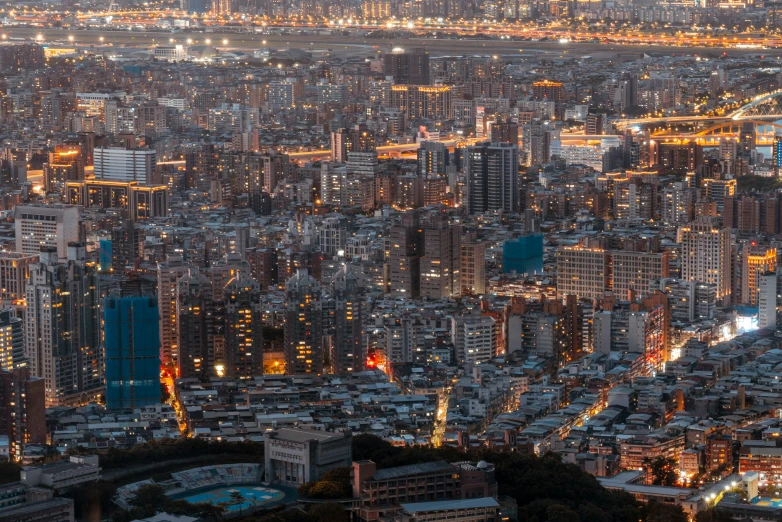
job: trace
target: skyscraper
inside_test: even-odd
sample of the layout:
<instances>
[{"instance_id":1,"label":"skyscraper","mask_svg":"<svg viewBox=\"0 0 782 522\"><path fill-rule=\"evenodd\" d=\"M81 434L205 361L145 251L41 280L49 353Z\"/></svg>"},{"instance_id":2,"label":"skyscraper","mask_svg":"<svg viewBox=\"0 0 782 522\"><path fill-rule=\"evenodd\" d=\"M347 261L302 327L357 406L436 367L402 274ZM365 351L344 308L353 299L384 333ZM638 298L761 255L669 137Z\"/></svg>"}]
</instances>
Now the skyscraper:
<instances>
[{"instance_id":1,"label":"skyscraper","mask_svg":"<svg viewBox=\"0 0 782 522\"><path fill-rule=\"evenodd\" d=\"M446 175L446 168L449 164L449 153L447 147L443 143L432 141L425 141L420 143L420 147L417 152L418 170L418 174L422 176L435 175Z\"/></svg>"},{"instance_id":2,"label":"skyscraper","mask_svg":"<svg viewBox=\"0 0 782 522\"><path fill-rule=\"evenodd\" d=\"M758 327L776 331L777 322L777 299L778 277L775 272L771 271L760 275L759 279L758 306L759 311L758 318Z\"/></svg>"},{"instance_id":3,"label":"skyscraper","mask_svg":"<svg viewBox=\"0 0 782 522\"><path fill-rule=\"evenodd\" d=\"M383 56L384 74L387 77L393 77L396 84L425 85L430 85L430 77L429 54L422 48L415 48L409 52L405 52L403 49L399 48Z\"/></svg>"},{"instance_id":4,"label":"skyscraper","mask_svg":"<svg viewBox=\"0 0 782 522\"><path fill-rule=\"evenodd\" d=\"M58 258L63 259L67 256L69 242L79 241L79 211L76 206L62 205L49 206L41 205L17 205L14 210L14 215L16 246L16 251L24 254L37 255L42 247L56 247Z\"/></svg>"},{"instance_id":5,"label":"skyscraper","mask_svg":"<svg viewBox=\"0 0 782 522\"><path fill-rule=\"evenodd\" d=\"M26 287L25 338L25 354L30 363L32 374L45 379L47 407L65 404L80 404L97 396L104 388L104 353L100 336L99 297L99 281L95 264L86 260L86 249L83 243L69 243L67 261L59 263L55 247L46 247L41 250L40 262L31 266Z\"/></svg>"},{"instance_id":6,"label":"skyscraper","mask_svg":"<svg viewBox=\"0 0 782 522\"><path fill-rule=\"evenodd\" d=\"M225 300L225 373L229 376L235 378L248 378L263 373L263 321L260 296L262 287L252 278L239 272L239 275L230 281L224 288Z\"/></svg>"},{"instance_id":7,"label":"skyscraper","mask_svg":"<svg viewBox=\"0 0 782 522\"><path fill-rule=\"evenodd\" d=\"M160 356L162 365L172 368L178 367L179 349L179 335L177 311L178 279L188 272L189 268L180 255L174 256L168 255L165 262L158 263L157 271L158 305L160 316L160 333L161 351Z\"/></svg>"},{"instance_id":8,"label":"skyscraper","mask_svg":"<svg viewBox=\"0 0 782 522\"><path fill-rule=\"evenodd\" d=\"M109 410L130 409L160 403L161 398L160 383L160 343L158 325L158 304L155 298L138 296L128 297L107 296L103 302L104 334L104 342L106 353L106 405Z\"/></svg>"},{"instance_id":9,"label":"skyscraper","mask_svg":"<svg viewBox=\"0 0 782 522\"><path fill-rule=\"evenodd\" d=\"M682 279L689 281L694 281L716 285L717 300L725 304L729 302L732 291L731 278L731 243L730 230L720 228L714 218L706 217L700 217L691 223L679 229L680 242L682 246L681 253L681 269Z\"/></svg>"},{"instance_id":10,"label":"skyscraper","mask_svg":"<svg viewBox=\"0 0 782 522\"><path fill-rule=\"evenodd\" d=\"M178 290L176 304L179 355L177 361L178 375L183 378L196 378L203 379L214 376L219 376L225 366L224 355L221 350L222 344L216 343L215 331L216 323L215 306L212 283L208 277L193 267L177 281Z\"/></svg>"},{"instance_id":11,"label":"skyscraper","mask_svg":"<svg viewBox=\"0 0 782 522\"><path fill-rule=\"evenodd\" d=\"M760 277L766 272L775 270L777 261L777 249L772 247L750 246L746 246L742 252L741 287L740 304L757 307L758 303L758 294L760 290Z\"/></svg>"},{"instance_id":12,"label":"skyscraper","mask_svg":"<svg viewBox=\"0 0 782 522\"><path fill-rule=\"evenodd\" d=\"M12 370L0 369L0 435L8 435L10 446L9 451L11 458L19 461L22 457L25 444L45 444L47 440L45 406L45 383L44 379L32 376L29 366Z\"/></svg>"},{"instance_id":13,"label":"skyscraper","mask_svg":"<svg viewBox=\"0 0 782 522\"><path fill-rule=\"evenodd\" d=\"M323 370L322 323L322 304L321 286L316 279L309 275L307 270L298 270L286 284L284 343L286 366L286 373L290 374L311 373L321 374Z\"/></svg>"},{"instance_id":14,"label":"skyscraper","mask_svg":"<svg viewBox=\"0 0 782 522\"><path fill-rule=\"evenodd\" d=\"M467 235L464 241L461 242L461 262L460 266L461 278L461 292L472 295L481 295L486 293L486 263L485 256L487 243L479 240L474 232Z\"/></svg>"},{"instance_id":15,"label":"skyscraper","mask_svg":"<svg viewBox=\"0 0 782 522\"><path fill-rule=\"evenodd\" d=\"M35 255L27 254L22 254L14 252L0 253L0 299L5 300L13 300L24 299L25 295L25 281L28 275L30 265L38 262L38 251Z\"/></svg>"},{"instance_id":16,"label":"skyscraper","mask_svg":"<svg viewBox=\"0 0 782 522\"><path fill-rule=\"evenodd\" d=\"M526 274L530 275L542 273L543 269L543 236L539 233L523 234L514 240L509 240L503 243L503 259L502 266L504 274L515 272L518 274Z\"/></svg>"},{"instance_id":17,"label":"skyscraper","mask_svg":"<svg viewBox=\"0 0 782 522\"><path fill-rule=\"evenodd\" d=\"M331 364L331 373L342 374L361 371L365 370L366 360L366 345L363 341L362 306L362 294L357 275L352 266L346 264L338 270L333 279L331 287L335 315L334 326L334 341L329 359Z\"/></svg>"},{"instance_id":18,"label":"skyscraper","mask_svg":"<svg viewBox=\"0 0 782 522\"><path fill-rule=\"evenodd\" d=\"M25 356L24 338L22 324L22 320L14 315L10 309L0 310L0 370L10 371L28 365Z\"/></svg>"},{"instance_id":19,"label":"skyscraper","mask_svg":"<svg viewBox=\"0 0 782 522\"><path fill-rule=\"evenodd\" d=\"M128 267L133 267L137 260L143 257L143 251L144 237L141 229L135 226L132 221L127 220L118 226L113 228L111 232L111 263L114 271L121 273Z\"/></svg>"},{"instance_id":20,"label":"skyscraper","mask_svg":"<svg viewBox=\"0 0 782 522\"><path fill-rule=\"evenodd\" d=\"M156 169L156 151L145 148L99 147L94 149L94 175L95 179L111 181L121 181L125 182L134 181L145 184L151 184L153 175Z\"/></svg>"},{"instance_id":21,"label":"skyscraper","mask_svg":"<svg viewBox=\"0 0 782 522\"><path fill-rule=\"evenodd\" d=\"M473 146L468 147L466 171L467 177L467 197L468 213L473 214L478 214L490 211L518 212L520 208L519 179L519 154L517 145L508 143L492 143L487 142Z\"/></svg>"},{"instance_id":22,"label":"skyscraper","mask_svg":"<svg viewBox=\"0 0 782 522\"><path fill-rule=\"evenodd\" d=\"M500 118L491 124L489 130L489 138L492 143L507 143L519 145L519 125L509 117L504 119Z\"/></svg>"},{"instance_id":23,"label":"skyscraper","mask_svg":"<svg viewBox=\"0 0 782 522\"><path fill-rule=\"evenodd\" d=\"M393 292L397 292L409 298L418 297L420 292L420 256L422 249L421 241L422 235L419 229L419 214L415 211L403 213L400 218L400 224L392 227L390 233L390 248L389 255L391 288Z\"/></svg>"},{"instance_id":24,"label":"skyscraper","mask_svg":"<svg viewBox=\"0 0 782 522\"><path fill-rule=\"evenodd\" d=\"M461 296L461 275L460 271L461 257L461 227L449 224L447 215L435 214L423 229L424 238L423 247L423 255L420 259L420 297L438 298Z\"/></svg>"}]
</instances>

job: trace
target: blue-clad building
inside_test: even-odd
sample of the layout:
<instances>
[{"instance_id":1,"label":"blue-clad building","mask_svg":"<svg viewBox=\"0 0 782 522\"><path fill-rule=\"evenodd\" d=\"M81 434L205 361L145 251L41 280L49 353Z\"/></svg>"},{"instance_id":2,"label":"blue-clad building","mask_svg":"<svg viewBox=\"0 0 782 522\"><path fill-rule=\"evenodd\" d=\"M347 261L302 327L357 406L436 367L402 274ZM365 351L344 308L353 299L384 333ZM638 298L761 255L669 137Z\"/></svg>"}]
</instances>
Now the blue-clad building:
<instances>
[{"instance_id":1,"label":"blue-clad building","mask_svg":"<svg viewBox=\"0 0 782 522\"><path fill-rule=\"evenodd\" d=\"M543 272L543 235L539 233L534 233L521 236L513 240L506 241L503 245L503 273L509 273L514 272L528 275L539 274Z\"/></svg>"},{"instance_id":2,"label":"blue-clad building","mask_svg":"<svg viewBox=\"0 0 782 522\"><path fill-rule=\"evenodd\" d=\"M99 244L99 268L101 272L110 272L112 269L112 262L113 256L112 241L108 239L100 239Z\"/></svg>"},{"instance_id":3,"label":"blue-clad building","mask_svg":"<svg viewBox=\"0 0 782 522\"><path fill-rule=\"evenodd\" d=\"M159 315L156 297L124 297L108 296L103 302L106 363L106 400L108 410L126 409L161 403L160 384L160 362Z\"/></svg>"}]
</instances>

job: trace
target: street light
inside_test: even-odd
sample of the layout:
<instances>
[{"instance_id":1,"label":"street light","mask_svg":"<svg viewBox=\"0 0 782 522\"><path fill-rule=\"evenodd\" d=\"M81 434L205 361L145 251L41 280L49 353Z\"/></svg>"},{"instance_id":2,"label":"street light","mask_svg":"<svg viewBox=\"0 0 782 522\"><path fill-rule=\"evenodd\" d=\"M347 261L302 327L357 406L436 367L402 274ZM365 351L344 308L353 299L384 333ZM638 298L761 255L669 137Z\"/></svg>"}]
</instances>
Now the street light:
<instances>
[{"instance_id":1,"label":"street light","mask_svg":"<svg viewBox=\"0 0 782 522\"><path fill-rule=\"evenodd\" d=\"M205 38L205 43L206 45L210 45L211 43L211 39L207 38L206 40Z\"/></svg>"},{"instance_id":2,"label":"street light","mask_svg":"<svg viewBox=\"0 0 782 522\"><path fill-rule=\"evenodd\" d=\"M228 45L229 41L227 39L223 39L222 42L223 45Z\"/></svg>"}]
</instances>

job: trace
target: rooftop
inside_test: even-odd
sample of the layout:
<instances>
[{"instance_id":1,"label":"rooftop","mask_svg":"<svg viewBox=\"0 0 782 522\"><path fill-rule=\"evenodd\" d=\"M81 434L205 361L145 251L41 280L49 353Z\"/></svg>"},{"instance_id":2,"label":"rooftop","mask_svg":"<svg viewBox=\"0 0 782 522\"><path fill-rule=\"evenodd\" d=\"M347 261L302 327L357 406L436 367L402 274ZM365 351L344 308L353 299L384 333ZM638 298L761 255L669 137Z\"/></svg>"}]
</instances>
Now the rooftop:
<instances>
[{"instance_id":1,"label":"rooftop","mask_svg":"<svg viewBox=\"0 0 782 522\"><path fill-rule=\"evenodd\" d=\"M498 507L499 503L493 498L489 497L484 498L468 499L413 503L400 504L402 509L411 514L436 511Z\"/></svg>"},{"instance_id":2,"label":"rooftop","mask_svg":"<svg viewBox=\"0 0 782 522\"><path fill-rule=\"evenodd\" d=\"M345 438L345 434L317 430L286 428L282 428L271 432L274 434L272 438L278 440L284 440L296 442L321 441L327 441Z\"/></svg>"},{"instance_id":3,"label":"rooftop","mask_svg":"<svg viewBox=\"0 0 782 522\"><path fill-rule=\"evenodd\" d=\"M428 462L378 470L373 476L373 480L385 480L412 475L418 475L443 471L454 470L454 466L444 461L436 461L432 462Z\"/></svg>"}]
</instances>

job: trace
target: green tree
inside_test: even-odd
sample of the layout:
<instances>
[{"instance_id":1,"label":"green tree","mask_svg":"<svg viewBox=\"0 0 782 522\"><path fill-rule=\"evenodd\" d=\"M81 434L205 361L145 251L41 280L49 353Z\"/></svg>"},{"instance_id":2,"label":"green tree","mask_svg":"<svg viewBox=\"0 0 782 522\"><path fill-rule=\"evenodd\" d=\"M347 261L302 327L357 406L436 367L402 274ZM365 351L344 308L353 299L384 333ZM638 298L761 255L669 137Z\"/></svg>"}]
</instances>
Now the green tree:
<instances>
[{"instance_id":1,"label":"green tree","mask_svg":"<svg viewBox=\"0 0 782 522\"><path fill-rule=\"evenodd\" d=\"M169 499L161 486L154 484L146 484L138 488L134 497L129 501L130 505L137 507L152 506L156 506L160 507L165 505Z\"/></svg>"},{"instance_id":2,"label":"green tree","mask_svg":"<svg viewBox=\"0 0 782 522\"><path fill-rule=\"evenodd\" d=\"M557 504L555 504L548 507L546 511L548 522L580 522L580 518L578 514L567 507Z\"/></svg>"},{"instance_id":3,"label":"green tree","mask_svg":"<svg viewBox=\"0 0 782 522\"><path fill-rule=\"evenodd\" d=\"M647 468L647 472L651 475L654 485L669 486L674 486L678 480L678 475L676 471L676 461L671 458L666 458L661 456L654 459L646 458L644 460L644 464Z\"/></svg>"},{"instance_id":4,"label":"green tree","mask_svg":"<svg viewBox=\"0 0 782 522\"><path fill-rule=\"evenodd\" d=\"M104 481L98 481L70 488L62 495L74 499L75 516L80 519L86 518L88 515L93 518L99 517L103 514L112 513L116 507L113 503L113 498L116 492L117 487L112 483Z\"/></svg>"},{"instance_id":5,"label":"green tree","mask_svg":"<svg viewBox=\"0 0 782 522\"><path fill-rule=\"evenodd\" d=\"M645 516L644 518L646 522L688 522L688 519L681 507L661 503L652 501L648 503L644 506Z\"/></svg>"},{"instance_id":6,"label":"green tree","mask_svg":"<svg viewBox=\"0 0 782 522\"><path fill-rule=\"evenodd\" d=\"M20 474L21 468L18 464L8 461L0 462L0 484L4 484L20 480Z\"/></svg>"},{"instance_id":7,"label":"green tree","mask_svg":"<svg viewBox=\"0 0 782 522\"><path fill-rule=\"evenodd\" d=\"M345 498L345 490L340 483L331 481L319 481L313 485L309 493L310 497L318 499L336 499Z\"/></svg>"}]
</instances>

